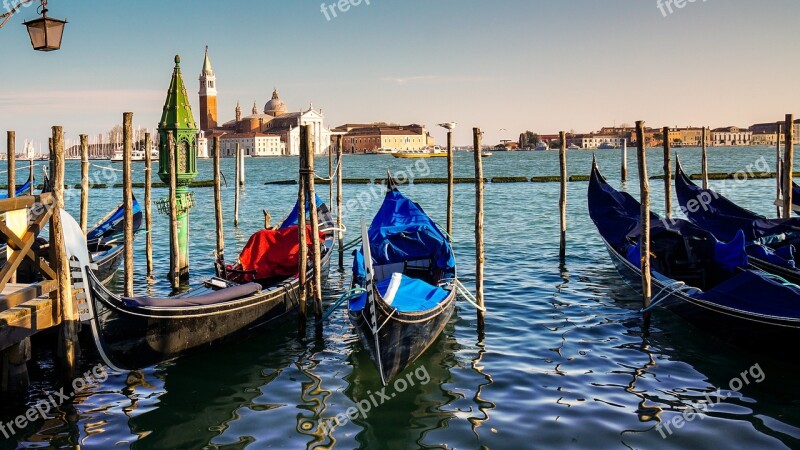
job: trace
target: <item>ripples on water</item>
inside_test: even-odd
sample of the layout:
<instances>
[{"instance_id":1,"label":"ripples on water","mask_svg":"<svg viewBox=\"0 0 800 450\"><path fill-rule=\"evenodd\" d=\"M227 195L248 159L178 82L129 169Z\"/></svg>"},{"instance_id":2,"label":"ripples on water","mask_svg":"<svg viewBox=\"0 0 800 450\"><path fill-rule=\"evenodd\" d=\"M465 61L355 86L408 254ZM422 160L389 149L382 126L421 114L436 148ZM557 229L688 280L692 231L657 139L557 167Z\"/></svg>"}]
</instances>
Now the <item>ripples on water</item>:
<instances>
[{"instance_id":1,"label":"ripples on water","mask_svg":"<svg viewBox=\"0 0 800 450\"><path fill-rule=\"evenodd\" d=\"M322 340L297 341L295 324L255 338L137 372L113 375L29 430L17 441L0 440L0 448L136 448L140 449L249 448L677 448L784 448L800 446L800 389L795 382L798 366L731 348L664 311L655 312L649 334L642 331L637 295L625 286L613 268L586 211L586 183L569 184L567 267L558 267L558 183L487 184L486 237L487 247L486 290L488 313L485 340L476 335L474 309L463 303L442 336L412 369L427 371L432 382L413 386L353 422L329 428L319 426L381 389L377 373L347 321L345 309L337 311L326 325ZM276 219L293 205L295 186L262 186L263 181L296 178L297 159L249 159L240 229L231 227L233 190L224 190L227 255L229 259L264 222L260 210L267 207ZM192 282L213 274L214 223L211 189L196 189L197 205L191 215ZM469 286L474 279L473 208L475 191L471 185L456 186L455 245L461 277ZM485 161L487 176L556 174L558 161L555 152L496 154ZM755 180L723 191L742 205L771 216L775 180ZM345 177L382 177L388 166L396 173L409 163L384 156L346 157ZM738 171L762 155L772 162L772 151L755 149L711 149L711 171ZM720 387L729 397L664 440L654 426L700 404ZM34 383L31 404L55 388L51 354L40 345L30 368ZM444 223L445 185L417 185L402 188L439 222ZM156 213L153 230L158 274L166 274L168 233L164 217ZM119 189L91 191L91 218L98 218L121 200ZM729 381L758 363L767 378L736 393L730 390ZM326 294L328 304L349 286L349 272L332 268ZM599 163L609 179L618 180L619 151L598 152ZM591 155L587 152L570 152L569 174L589 174ZM346 218L352 240L361 217L371 218L381 201L377 200ZM148 286L139 274L139 293L162 294L170 290L164 277ZM698 172L699 151L678 150L688 171ZM430 172L413 168L416 176L444 176L444 161L429 160ZM471 154L459 154L456 163L459 176L472 176ZM136 271L144 273L143 239L137 239ZM663 205L662 183L653 181L653 205ZM650 175L660 173L660 151L650 155ZM345 185L345 201L366 190L365 186ZM78 164L68 162L68 183L78 183ZM210 161L200 161L201 179L210 179ZM223 169L232 182L233 161L224 160ZM98 361L87 351L82 365L89 368ZM636 189L635 166L632 162L629 189ZM7 410L2 415L6 422L23 411ZM68 209L77 213L78 202L67 200ZM327 158L320 158L316 167L327 167ZM788 361L797 353L786 346ZM167 192L158 188L155 199Z\"/></svg>"}]
</instances>

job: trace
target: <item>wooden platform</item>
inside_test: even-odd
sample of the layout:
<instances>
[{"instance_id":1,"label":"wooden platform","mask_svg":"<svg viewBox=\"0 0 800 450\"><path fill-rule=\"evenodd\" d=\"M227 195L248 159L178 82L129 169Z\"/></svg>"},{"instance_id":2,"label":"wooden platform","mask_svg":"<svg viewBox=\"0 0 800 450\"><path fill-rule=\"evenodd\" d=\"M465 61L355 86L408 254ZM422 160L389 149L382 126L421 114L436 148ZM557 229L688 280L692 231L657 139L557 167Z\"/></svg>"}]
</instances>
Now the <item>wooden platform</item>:
<instances>
[{"instance_id":1,"label":"wooden platform","mask_svg":"<svg viewBox=\"0 0 800 450\"><path fill-rule=\"evenodd\" d=\"M45 294L53 289L54 281L49 280L38 284L16 284L8 283L0 294L0 352L41 331L54 326L58 324L57 320L58 314L53 313L54 301Z\"/></svg>"}]
</instances>

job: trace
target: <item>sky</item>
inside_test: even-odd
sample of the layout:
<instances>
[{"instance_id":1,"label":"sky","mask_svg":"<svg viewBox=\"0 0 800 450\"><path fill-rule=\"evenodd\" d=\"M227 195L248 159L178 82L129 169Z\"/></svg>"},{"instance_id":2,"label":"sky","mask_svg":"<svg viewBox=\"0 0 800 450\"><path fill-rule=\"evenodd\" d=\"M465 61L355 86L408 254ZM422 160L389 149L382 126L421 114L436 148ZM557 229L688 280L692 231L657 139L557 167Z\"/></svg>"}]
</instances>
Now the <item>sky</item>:
<instances>
[{"instance_id":1,"label":"sky","mask_svg":"<svg viewBox=\"0 0 800 450\"><path fill-rule=\"evenodd\" d=\"M0 132L16 130L19 150L24 139L46 142L52 125L63 125L68 139L105 132L122 121L122 112L133 111L135 126L155 128L160 117L176 54L181 54L184 78L198 118L198 83L205 45L209 46L217 81L220 122L233 119L237 100L247 115L255 102L260 111L276 87L291 111L312 106L323 111L328 126L378 121L426 124L440 144L445 141L445 131L437 123L456 121L455 145L470 145L473 126L483 129L485 145L518 138L521 132L555 133L560 130L586 132L643 119L648 126L746 126L758 122L774 122L793 112L800 114L800 35L797 31L800 3L795 0L682 0L670 0L619 0L342 0L343 9L334 0L135 0L49 0L49 16L69 20L60 52L34 52L22 22L36 16L36 6L22 8L0 32ZM3 0L0 7L4 11L11 0Z\"/></svg>"}]
</instances>

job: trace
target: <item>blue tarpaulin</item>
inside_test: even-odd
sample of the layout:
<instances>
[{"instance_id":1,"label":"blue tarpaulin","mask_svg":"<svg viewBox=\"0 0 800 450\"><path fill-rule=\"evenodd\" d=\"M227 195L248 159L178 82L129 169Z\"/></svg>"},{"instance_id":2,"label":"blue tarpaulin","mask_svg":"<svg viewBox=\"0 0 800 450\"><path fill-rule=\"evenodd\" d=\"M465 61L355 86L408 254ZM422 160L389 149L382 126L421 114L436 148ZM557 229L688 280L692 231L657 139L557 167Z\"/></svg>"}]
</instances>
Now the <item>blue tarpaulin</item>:
<instances>
[{"instance_id":1,"label":"blue tarpaulin","mask_svg":"<svg viewBox=\"0 0 800 450\"><path fill-rule=\"evenodd\" d=\"M22 186L16 189L15 194L16 197L23 196L29 193L31 186L31 177ZM2 191L4 192L0 192L0 199L7 199L8 197L7 191Z\"/></svg>"},{"instance_id":2,"label":"blue tarpaulin","mask_svg":"<svg viewBox=\"0 0 800 450\"><path fill-rule=\"evenodd\" d=\"M293 209L278 229L282 229L280 230L293 226L298 225L299 203L300 202L296 202ZM322 207L324 204L323 200L319 196L315 196L316 198L316 203L318 208ZM306 201L306 212L307 216L311 208L308 199Z\"/></svg>"},{"instance_id":3,"label":"blue tarpaulin","mask_svg":"<svg viewBox=\"0 0 800 450\"><path fill-rule=\"evenodd\" d=\"M445 273L453 273L455 269L455 259L450 244L445 236L419 206L397 190L389 190L368 231L372 256L375 264L380 265L427 259L432 259L434 264ZM362 250L360 248L355 254L353 269L355 281L362 285L365 278L365 270Z\"/></svg>"},{"instance_id":4,"label":"blue tarpaulin","mask_svg":"<svg viewBox=\"0 0 800 450\"><path fill-rule=\"evenodd\" d=\"M119 206L115 212L107 219L87 233L87 241L96 240L102 238L106 239L122 231L117 229L117 225L124 221L124 206ZM133 214L141 213L141 207L135 197L133 200Z\"/></svg>"}]
</instances>

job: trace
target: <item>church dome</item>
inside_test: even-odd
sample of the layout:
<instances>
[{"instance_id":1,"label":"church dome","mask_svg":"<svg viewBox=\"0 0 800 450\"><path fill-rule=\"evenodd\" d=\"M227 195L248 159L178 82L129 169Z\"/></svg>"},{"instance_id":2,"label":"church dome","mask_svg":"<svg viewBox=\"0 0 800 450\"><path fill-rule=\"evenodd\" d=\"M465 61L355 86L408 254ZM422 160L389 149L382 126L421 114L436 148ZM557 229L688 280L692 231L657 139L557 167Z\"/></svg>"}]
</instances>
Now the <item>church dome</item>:
<instances>
[{"instance_id":1,"label":"church dome","mask_svg":"<svg viewBox=\"0 0 800 450\"><path fill-rule=\"evenodd\" d=\"M287 110L285 103L281 100L278 95L277 90L274 90L271 100L267 102L264 108L264 113L276 117L285 114Z\"/></svg>"}]
</instances>

